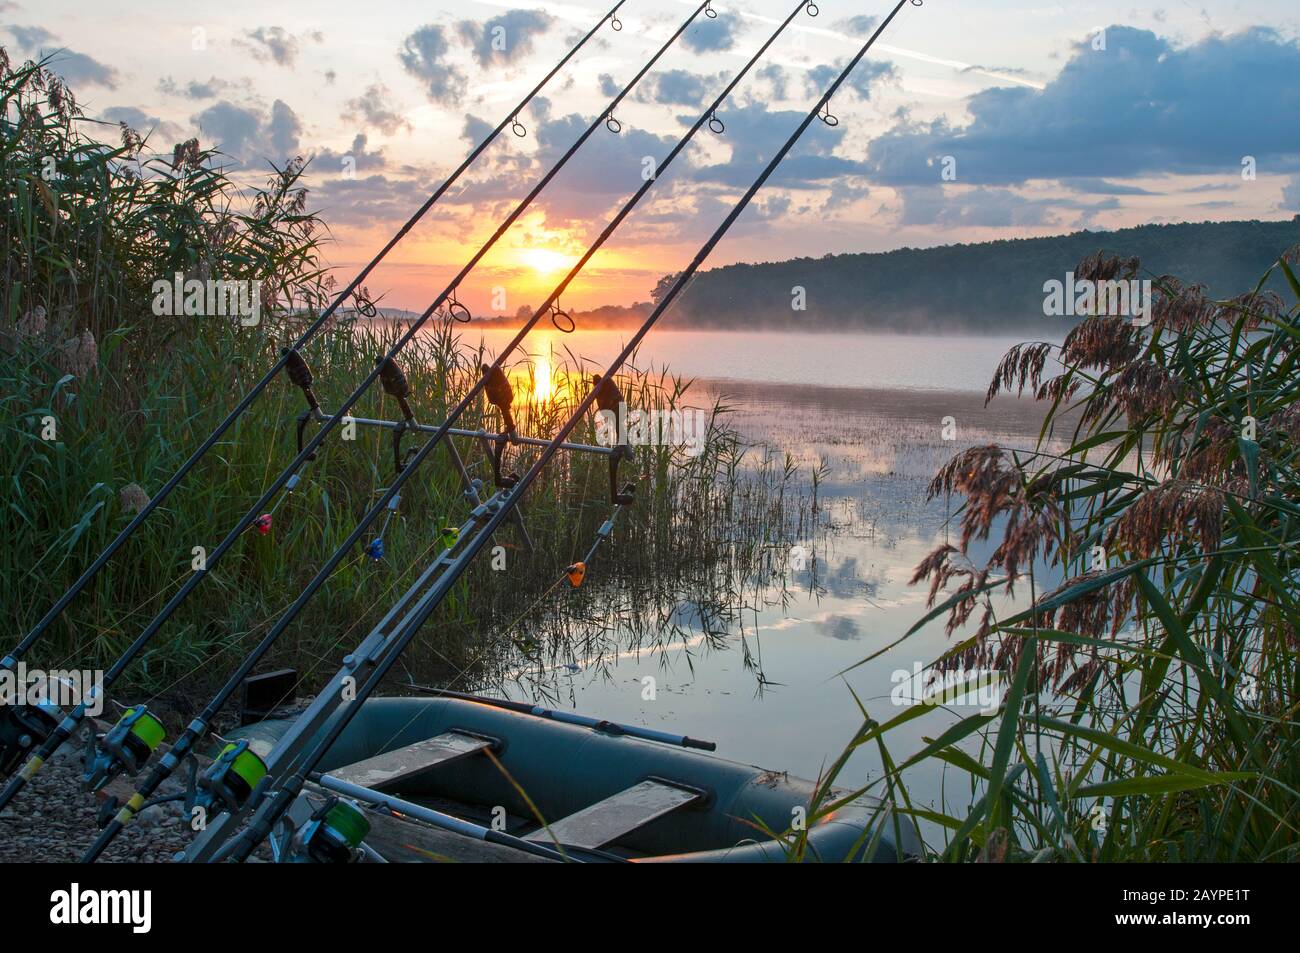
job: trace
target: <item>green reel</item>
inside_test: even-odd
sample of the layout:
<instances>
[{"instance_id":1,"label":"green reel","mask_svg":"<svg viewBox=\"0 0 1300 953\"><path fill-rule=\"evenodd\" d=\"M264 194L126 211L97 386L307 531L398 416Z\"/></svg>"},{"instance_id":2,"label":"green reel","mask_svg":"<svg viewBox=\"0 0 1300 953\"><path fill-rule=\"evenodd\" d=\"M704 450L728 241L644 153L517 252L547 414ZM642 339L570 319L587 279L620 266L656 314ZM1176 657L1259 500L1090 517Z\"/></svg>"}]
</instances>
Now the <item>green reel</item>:
<instances>
[{"instance_id":1,"label":"green reel","mask_svg":"<svg viewBox=\"0 0 1300 953\"><path fill-rule=\"evenodd\" d=\"M214 809L235 811L245 805L268 770L264 760L251 750L246 739L226 745L197 783L199 791L194 803L210 811Z\"/></svg>"},{"instance_id":2,"label":"green reel","mask_svg":"<svg viewBox=\"0 0 1300 953\"><path fill-rule=\"evenodd\" d=\"M303 828L299 836L301 859L306 862L323 863L351 863L358 859L362 843L372 827L360 807L352 801L333 797L312 818Z\"/></svg>"},{"instance_id":3,"label":"green reel","mask_svg":"<svg viewBox=\"0 0 1300 953\"><path fill-rule=\"evenodd\" d=\"M127 708L118 723L105 734L91 737L83 761L83 784L87 790L98 791L121 773L136 774L144 766L165 738L166 733L161 721L150 713L144 705Z\"/></svg>"}]
</instances>

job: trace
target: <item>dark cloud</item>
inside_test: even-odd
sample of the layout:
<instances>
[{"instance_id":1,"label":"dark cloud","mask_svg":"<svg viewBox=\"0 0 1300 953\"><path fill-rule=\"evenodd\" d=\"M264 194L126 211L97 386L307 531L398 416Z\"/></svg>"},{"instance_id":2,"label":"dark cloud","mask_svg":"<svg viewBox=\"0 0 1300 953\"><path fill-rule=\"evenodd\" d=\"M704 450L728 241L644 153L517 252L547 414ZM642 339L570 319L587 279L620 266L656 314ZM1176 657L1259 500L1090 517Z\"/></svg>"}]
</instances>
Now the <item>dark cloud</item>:
<instances>
[{"instance_id":1,"label":"dark cloud","mask_svg":"<svg viewBox=\"0 0 1300 953\"><path fill-rule=\"evenodd\" d=\"M312 191L313 204L319 208L323 218L331 223L370 225L377 221L401 221L409 217L411 210L419 205L427 198L425 187L409 179L390 178L381 174L350 179L333 175L324 176Z\"/></svg>"},{"instance_id":2,"label":"dark cloud","mask_svg":"<svg viewBox=\"0 0 1300 953\"><path fill-rule=\"evenodd\" d=\"M735 46L740 25L740 19L736 14L722 13L713 19L702 16L689 27L682 37L682 43L689 49L695 52L706 52L727 51Z\"/></svg>"},{"instance_id":3,"label":"dark cloud","mask_svg":"<svg viewBox=\"0 0 1300 953\"><path fill-rule=\"evenodd\" d=\"M638 84L634 96L637 101L669 105L703 107L713 100L729 78L729 74L722 73L710 76L679 69L649 75Z\"/></svg>"},{"instance_id":4,"label":"dark cloud","mask_svg":"<svg viewBox=\"0 0 1300 953\"><path fill-rule=\"evenodd\" d=\"M399 52L399 59L406 71L424 83L428 97L435 103L451 105L459 101L465 94L468 83L467 77L457 68L444 62L451 49L443 28L439 25L429 24L419 28L406 37Z\"/></svg>"},{"instance_id":5,"label":"dark cloud","mask_svg":"<svg viewBox=\"0 0 1300 953\"><path fill-rule=\"evenodd\" d=\"M120 106L107 108L100 114L100 118L109 122L125 124L148 139L154 131L163 138L175 142L181 138L183 131L178 125L164 120L159 117L149 115L137 107ZM151 144L156 148L162 148L162 144L156 141Z\"/></svg>"},{"instance_id":6,"label":"dark cloud","mask_svg":"<svg viewBox=\"0 0 1300 953\"><path fill-rule=\"evenodd\" d=\"M244 164L252 164L265 160L278 164L299 153L302 125L296 113L285 103L277 98L274 102L269 116L256 108L238 106L226 100L222 100L195 115L192 120L202 137L210 141L215 148Z\"/></svg>"},{"instance_id":7,"label":"dark cloud","mask_svg":"<svg viewBox=\"0 0 1300 953\"><path fill-rule=\"evenodd\" d=\"M778 149L806 116L805 112L790 110L771 110L759 103L719 111L726 125L725 142L731 146L732 154L728 160L699 168L693 173L696 181L745 188L756 178ZM795 148L778 168L771 179L772 185L789 188L820 188L840 176L861 176L867 171L865 165L858 160L838 157L832 154L844 137L845 126L831 127L815 121L803 135Z\"/></svg>"},{"instance_id":8,"label":"dark cloud","mask_svg":"<svg viewBox=\"0 0 1300 953\"><path fill-rule=\"evenodd\" d=\"M117 89L118 75L117 70L98 61L88 55L65 49L55 50L41 50L39 57L52 56L52 61L46 66L50 71L58 75L71 87L97 85L112 89Z\"/></svg>"},{"instance_id":9,"label":"dark cloud","mask_svg":"<svg viewBox=\"0 0 1300 953\"><path fill-rule=\"evenodd\" d=\"M1114 25L1107 30L1105 51L1080 46L1058 76L1041 91L1021 87L988 89L969 98L970 123L958 129L942 118L930 123L900 122L893 130L873 140L867 154L876 179L895 186L937 181L936 159L946 155L957 157L959 181L976 184L1011 184L1030 180L1084 177L1127 177L1153 173L1200 173L1238 169L1243 155L1252 155L1275 170L1300 170L1300 124L1279 121L1279 117L1300 115L1300 45L1263 26L1232 35L1215 34L1182 49L1151 32Z\"/></svg>"},{"instance_id":10,"label":"dark cloud","mask_svg":"<svg viewBox=\"0 0 1300 953\"><path fill-rule=\"evenodd\" d=\"M386 159L382 149L374 152L368 151L368 137L363 133L357 133L349 150L344 153L338 153L326 148L319 151L313 159L312 168L313 172L327 175L344 173L348 168L355 172L378 170L386 166Z\"/></svg>"},{"instance_id":11,"label":"dark cloud","mask_svg":"<svg viewBox=\"0 0 1300 953\"><path fill-rule=\"evenodd\" d=\"M873 60L865 60L858 63L852 72L848 75L840 89L851 91L864 101L870 99L875 85L895 78L896 74L892 65L886 62ZM805 75L805 85L807 93L812 96L819 96L825 92L842 72L849 60L842 58L831 64L825 64L809 69Z\"/></svg>"},{"instance_id":12,"label":"dark cloud","mask_svg":"<svg viewBox=\"0 0 1300 953\"><path fill-rule=\"evenodd\" d=\"M601 95L612 98L618 94L620 87L612 75L608 74L601 74L598 79L599 89Z\"/></svg>"},{"instance_id":13,"label":"dark cloud","mask_svg":"<svg viewBox=\"0 0 1300 953\"><path fill-rule=\"evenodd\" d=\"M858 15L835 22L835 27L844 32L866 38L874 31L879 22L879 17L865 15Z\"/></svg>"},{"instance_id":14,"label":"dark cloud","mask_svg":"<svg viewBox=\"0 0 1300 953\"><path fill-rule=\"evenodd\" d=\"M271 150L270 157L276 159L291 157L299 152L302 124L295 112L282 100L276 99L273 104L270 119L266 129Z\"/></svg>"},{"instance_id":15,"label":"dark cloud","mask_svg":"<svg viewBox=\"0 0 1300 953\"><path fill-rule=\"evenodd\" d=\"M293 66L299 53L301 40L305 39L312 42L321 42L324 36L318 31L312 31L301 36L297 36L278 26L260 27L254 30L244 30L243 39L234 40L235 45L244 47L250 50L256 60L265 62L270 61L282 66Z\"/></svg>"},{"instance_id":16,"label":"dark cloud","mask_svg":"<svg viewBox=\"0 0 1300 953\"><path fill-rule=\"evenodd\" d=\"M457 30L461 38L468 46L479 65L485 67L511 64L532 51L534 38L543 33L555 22L554 17L542 11L517 9L491 18L484 22L466 20L458 23Z\"/></svg>"},{"instance_id":17,"label":"dark cloud","mask_svg":"<svg viewBox=\"0 0 1300 953\"><path fill-rule=\"evenodd\" d=\"M50 45L56 38L55 34L41 26L29 26L15 25L5 27L15 38L20 49L27 50L33 50L43 45Z\"/></svg>"},{"instance_id":18,"label":"dark cloud","mask_svg":"<svg viewBox=\"0 0 1300 953\"><path fill-rule=\"evenodd\" d=\"M347 104L346 118L362 120L369 126L391 135L401 128L410 125L399 112L392 108L392 92L380 82L369 86L362 95L351 100Z\"/></svg>"},{"instance_id":19,"label":"dark cloud","mask_svg":"<svg viewBox=\"0 0 1300 953\"><path fill-rule=\"evenodd\" d=\"M1157 194L1141 187L1112 182L1101 178L1089 177L1078 177L1062 180L1062 184L1073 191L1088 194L1125 196L1149 196Z\"/></svg>"}]
</instances>

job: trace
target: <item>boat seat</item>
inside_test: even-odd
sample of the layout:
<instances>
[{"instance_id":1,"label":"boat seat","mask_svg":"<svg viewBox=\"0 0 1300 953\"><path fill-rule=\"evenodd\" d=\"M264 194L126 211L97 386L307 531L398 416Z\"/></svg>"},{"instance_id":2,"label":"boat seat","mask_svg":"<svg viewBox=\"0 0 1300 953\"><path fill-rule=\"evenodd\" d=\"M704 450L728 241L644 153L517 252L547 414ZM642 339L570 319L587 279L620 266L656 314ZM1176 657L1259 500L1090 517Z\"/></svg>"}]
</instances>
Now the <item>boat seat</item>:
<instances>
[{"instance_id":1,"label":"boat seat","mask_svg":"<svg viewBox=\"0 0 1300 953\"><path fill-rule=\"evenodd\" d=\"M648 779L551 824L529 835L526 840L550 845L558 841L561 845L597 850L643 827L652 821L675 811L703 797L703 792L674 785L663 781Z\"/></svg>"},{"instance_id":2,"label":"boat seat","mask_svg":"<svg viewBox=\"0 0 1300 953\"><path fill-rule=\"evenodd\" d=\"M391 789L416 778L431 770L479 753L494 744L493 739L457 731L451 731L330 771L329 776L378 791Z\"/></svg>"}]
</instances>

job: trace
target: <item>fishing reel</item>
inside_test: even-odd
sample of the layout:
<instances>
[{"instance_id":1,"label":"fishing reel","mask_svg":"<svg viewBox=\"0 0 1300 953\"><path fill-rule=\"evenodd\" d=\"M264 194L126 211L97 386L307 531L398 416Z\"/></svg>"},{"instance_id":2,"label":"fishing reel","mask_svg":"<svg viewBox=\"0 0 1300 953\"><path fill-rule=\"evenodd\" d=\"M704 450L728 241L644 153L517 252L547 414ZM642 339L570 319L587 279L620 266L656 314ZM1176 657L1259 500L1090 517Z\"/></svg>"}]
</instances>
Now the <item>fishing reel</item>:
<instances>
[{"instance_id":1,"label":"fishing reel","mask_svg":"<svg viewBox=\"0 0 1300 953\"><path fill-rule=\"evenodd\" d=\"M278 851L280 862L299 863L344 864L358 862L366 854L362 844L370 829L370 824L359 805L350 800L331 796L323 805L312 813L306 823L289 834L282 850Z\"/></svg>"},{"instance_id":2,"label":"fishing reel","mask_svg":"<svg viewBox=\"0 0 1300 953\"><path fill-rule=\"evenodd\" d=\"M202 808L209 818L222 811L234 812L246 805L268 770L262 758L252 751L247 740L240 740L226 745L204 773L198 778L188 806Z\"/></svg>"},{"instance_id":3,"label":"fishing reel","mask_svg":"<svg viewBox=\"0 0 1300 953\"><path fill-rule=\"evenodd\" d=\"M0 705L0 778L7 777L28 759L31 752L43 744L61 721L65 713L57 706L47 702Z\"/></svg>"},{"instance_id":4,"label":"fishing reel","mask_svg":"<svg viewBox=\"0 0 1300 953\"><path fill-rule=\"evenodd\" d=\"M91 733L83 758L83 786L85 790L93 792L101 789L123 772L134 776L147 762L165 738L165 729L161 722L149 712L144 705L127 708L119 721L108 732L98 735Z\"/></svg>"}]
</instances>

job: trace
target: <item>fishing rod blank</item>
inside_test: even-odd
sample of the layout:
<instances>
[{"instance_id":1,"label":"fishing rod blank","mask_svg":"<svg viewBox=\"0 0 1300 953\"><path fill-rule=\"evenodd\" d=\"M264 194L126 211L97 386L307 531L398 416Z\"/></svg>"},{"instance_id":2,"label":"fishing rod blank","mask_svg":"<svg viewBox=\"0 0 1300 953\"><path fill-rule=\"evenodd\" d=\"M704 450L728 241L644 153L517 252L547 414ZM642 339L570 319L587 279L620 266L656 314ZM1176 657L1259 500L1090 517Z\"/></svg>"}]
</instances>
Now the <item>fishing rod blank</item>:
<instances>
[{"instance_id":1,"label":"fishing rod blank","mask_svg":"<svg viewBox=\"0 0 1300 953\"><path fill-rule=\"evenodd\" d=\"M516 504L594 403L596 395L594 388L583 400L518 483L504 493L504 502L482 529L472 537L436 584L423 596L403 622L401 634L353 699L339 709L327 727L311 741L293 772L263 798L245 830L221 849L222 858L244 861L273 828L299 794L315 766L336 741L366 700L386 675L423 624L438 607L470 563L513 510ZM702 265L815 119L907 2L920 7L923 0L900 0L841 72L701 249L602 376L611 380ZM265 777L267 788L275 784L274 768Z\"/></svg>"},{"instance_id":2,"label":"fishing rod blank","mask_svg":"<svg viewBox=\"0 0 1300 953\"><path fill-rule=\"evenodd\" d=\"M194 571L186 582L104 674L99 690L100 694L111 686L176 609L208 574L212 568L254 522L267 503L293 478L300 467L313 456L326 437L360 399L385 368L455 290L464 279L526 210L587 140L601 126L636 85L708 6L709 0L705 0L690 15L554 165L503 222L448 286L398 340L330 419L326 420L314 436L207 558L203 567ZM51 754L60 748L84 720L92 699L80 702L55 728L0 794L0 809L4 808L39 770ZM481 378L465 399L471 399L484 384Z\"/></svg>"},{"instance_id":3,"label":"fishing rod blank","mask_svg":"<svg viewBox=\"0 0 1300 953\"><path fill-rule=\"evenodd\" d=\"M605 23L617 21L617 13L627 0L620 0L546 75L464 160L322 313L282 355L227 416L111 542L36 625L0 662L0 668L13 670L17 663L98 573L116 552L148 518L251 405L300 349L304 347L392 250L476 161L508 125L517 125L517 117L570 60L590 41Z\"/></svg>"},{"instance_id":4,"label":"fishing rod blank","mask_svg":"<svg viewBox=\"0 0 1300 953\"><path fill-rule=\"evenodd\" d=\"M178 766L209 723L307 602L332 574L413 473L447 434L481 388L485 375L450 412L445 420L405 467L345 541L340 546L225 685L186 729L140 787L131 804L143 804ZM660 163L654 175L643 183L497 358L493 367L498 369L563 293L699 131L715 114L717 110L807 3L801 2L736 75ZM101 836L106 845L123 825L115 820ZM132 815L125 812L122 816L127 823ZM97 852L84 858L92 860Z\"/></svg>"}]
</instances>

